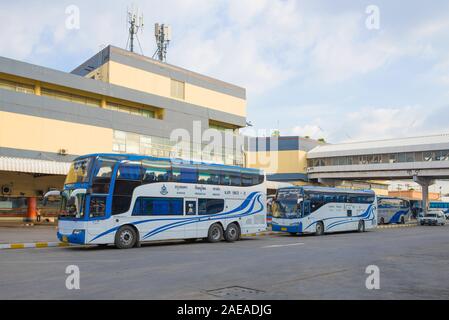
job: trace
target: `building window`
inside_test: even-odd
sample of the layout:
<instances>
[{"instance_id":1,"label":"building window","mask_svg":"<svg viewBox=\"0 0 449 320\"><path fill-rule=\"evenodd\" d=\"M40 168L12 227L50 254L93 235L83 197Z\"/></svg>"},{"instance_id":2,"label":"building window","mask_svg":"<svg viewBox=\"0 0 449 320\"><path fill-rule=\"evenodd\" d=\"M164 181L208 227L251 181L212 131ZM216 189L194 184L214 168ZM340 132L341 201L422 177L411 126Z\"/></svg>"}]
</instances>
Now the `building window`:
<instances>
[{"instance_id":1,"label":"building window","mask_svg":"<svg viewBox=\"0 0 449 320\"><path fill-rule=\"evenodd\" d=\"M0 89L4 89L12 91L21 92L19 93L33 94L35 93L34 86L25 84L23 84L11 81L0 79Z\"/></svg>"},{"instance_id":2,"label":"building window","mask_svg":"<svg viewBox=\"0 0 449 320\"><path fill-rule=\"evenodd\" d=\"M41 91L41 95L47 97L64 101L91 106L96 107L100 107L100 100L87 97L79 95L68 93L56 90L46 88L42 88Z\"/></svg>"},{"instance_id":3,"label":"building window","mask_svg":"<svg viewBox=\"0 0 449 320\"><path fill-rule=\"evenodd\" d=\"M146 117L147 118L155 118L155 113L154 111L140 108L130 107L123 105L115 103L108 102L105 107L105 109L122 112L129 114Z\"/></svg>"},{"instance_id":4,"label":"building window","mask_svg":"<svg viewBox=\"0 0 449 320\"><path fill-rule=\"evenodd\" d=\"M172 79L171 80L171 97L184 100L185 98L185 83L183 82Z\"/></svg>"}]
</instances>

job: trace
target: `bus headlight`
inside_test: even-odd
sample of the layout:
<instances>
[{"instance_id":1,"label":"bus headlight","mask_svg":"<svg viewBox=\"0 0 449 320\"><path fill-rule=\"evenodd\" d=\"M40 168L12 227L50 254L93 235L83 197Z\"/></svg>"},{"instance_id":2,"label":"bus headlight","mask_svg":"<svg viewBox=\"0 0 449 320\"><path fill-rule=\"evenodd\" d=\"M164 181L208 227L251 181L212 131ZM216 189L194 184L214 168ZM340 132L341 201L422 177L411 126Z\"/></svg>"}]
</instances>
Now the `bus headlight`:
<instances>
[{"instance_id":1,"label":"bus headlight","mask_svg":"<svg viewBox=\"0 0 449 320\"><path fill-rule=\"evenodd\" d=\"M74 230L73 230L72 234L77 235L82 233L85 231L82 229L76 229Z\"/></svg>"}]
</instances>

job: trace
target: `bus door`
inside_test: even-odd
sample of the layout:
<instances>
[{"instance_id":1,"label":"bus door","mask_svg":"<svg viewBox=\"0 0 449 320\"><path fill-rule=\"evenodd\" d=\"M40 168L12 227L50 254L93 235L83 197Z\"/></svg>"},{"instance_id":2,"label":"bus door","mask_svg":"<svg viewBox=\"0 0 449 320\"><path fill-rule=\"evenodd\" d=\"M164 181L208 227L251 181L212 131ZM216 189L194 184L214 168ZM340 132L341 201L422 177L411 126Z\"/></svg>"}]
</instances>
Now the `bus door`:
<instances>
[{"instance_id":1,"label":"bus door","mask_svg":"<svg viewBox=\"0 0 449 320\"><path fill-rule=\"evenodd\" d=\"M196 198L185 198L184 201L184 215L186 219L194 218L198 216L198 202ZM192 223L187 223L185 226L185 237L188 238L193 238L197 237L197 232L198 224L195 219Z\"/></svg>"}]
</instances>

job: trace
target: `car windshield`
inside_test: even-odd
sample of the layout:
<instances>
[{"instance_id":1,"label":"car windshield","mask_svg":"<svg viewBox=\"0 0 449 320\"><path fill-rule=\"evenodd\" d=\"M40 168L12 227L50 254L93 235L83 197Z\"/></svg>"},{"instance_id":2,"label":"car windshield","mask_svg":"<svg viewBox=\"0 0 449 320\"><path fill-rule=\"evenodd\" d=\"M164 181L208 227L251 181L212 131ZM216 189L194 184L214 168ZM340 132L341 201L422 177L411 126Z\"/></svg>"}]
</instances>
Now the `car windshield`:
<instances>
[{"instance_id":1,"label":"car windshield","mask_svg":"<svg viewBox=\"0 0 449 320\"><path fill-rule=\"evenodd\" d=\"M88 158L86 158L74 161L71 165L68 174L66 178L65 184L82 183L88 182L89 180L89 175L91 171L93 160L92 156Z\"/></svg>"}]
</instances>

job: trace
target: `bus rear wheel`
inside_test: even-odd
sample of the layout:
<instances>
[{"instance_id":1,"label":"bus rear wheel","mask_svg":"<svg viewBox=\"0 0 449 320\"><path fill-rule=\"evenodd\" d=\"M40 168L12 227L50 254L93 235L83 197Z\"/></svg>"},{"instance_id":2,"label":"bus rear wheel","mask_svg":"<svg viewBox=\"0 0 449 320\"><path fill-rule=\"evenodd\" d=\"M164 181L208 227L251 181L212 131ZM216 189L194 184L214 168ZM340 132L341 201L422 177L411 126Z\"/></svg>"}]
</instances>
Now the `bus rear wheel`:
<instances>
[{"instance_id":1,"label":"bus rear wheel","mask_svg":"<svg viewBox=\"0 0 449 320\"><path fill-rule=\"evenodd\" d=\"M318 222L316 225L316 230L315 234L316 236L320 236L324 234L324 226L322 222Z\"/></svg>"},{"instance_id":2,"label":"bus rear wheel","mask_svg":"<svg viewBox=\"0 0 449 320\"><path fill-rule=\"evenodd\" d=\"M237 224L233 223L230 223L226 229L225 234L225 240L228 242L234 242L240 239L240 229Z\"/></svg>"},{"instance_id":3,"label":"bus rear wheel","mask_svg":"<svg viewBox=\"0 0 449 320\"><path fill-rule=\"evenodd\" d=\"M220 224L216 224L218 223L214 224L209 228L208 234L207 241L211 243L220 242L223 237L223 229Z\"/></svg>"},{"instance_id":4,"label":"bus rear wheel","mask_svg":"<svg viewBox=\"0 0 449 320\"><path fill-rule=\"evenodd\" d=\"M135 231L132 227L128 226L123 226L116 232L115 239L115 246L120 249L128 249L133 247L136 243L137 239L137 235Z\"/></svg>"},{"instance_id":5,"label":"bus rear wheel","mask_svg":"<svg viewBox=\"0 0 449 320\"><path fill-rule=\"evenodd\" d=\"M401 216L400 223L401 224L405 224L405 220L404 216Z\"/></svg>"},{"instance_id":6,"label":"bus rear wheel","mask_svg":"<svg viewBox=\"0 0 449 320\"><path fill-rule=\"evenodd\" d=\"M381 225L385 224L384 218L382 217L379 222L380 226Z\"/></svg>"},{"instance_id":7,"label":"bus rear wheel","mask_svg":"<svg viewBox=\"0 0 449 320\"><path fill-rule=\"evenodd\" d=\"M358 232L365 232L365 222L362 220L360 220L358 226Z\"/></svg>"}]
</instances>

